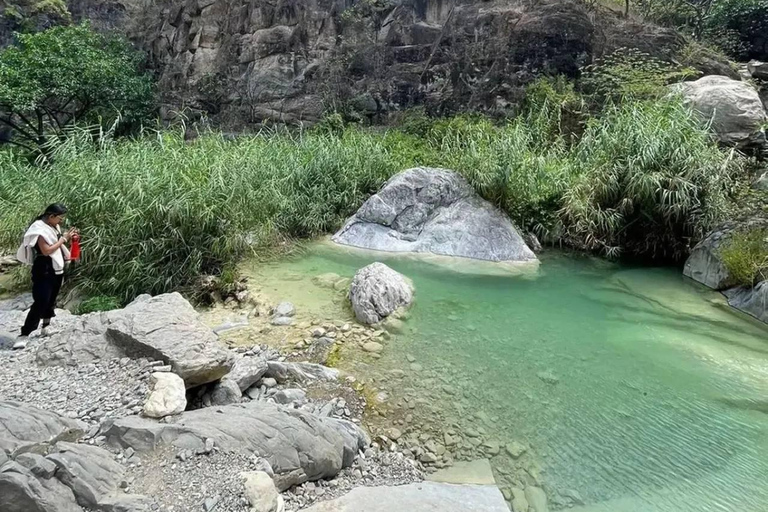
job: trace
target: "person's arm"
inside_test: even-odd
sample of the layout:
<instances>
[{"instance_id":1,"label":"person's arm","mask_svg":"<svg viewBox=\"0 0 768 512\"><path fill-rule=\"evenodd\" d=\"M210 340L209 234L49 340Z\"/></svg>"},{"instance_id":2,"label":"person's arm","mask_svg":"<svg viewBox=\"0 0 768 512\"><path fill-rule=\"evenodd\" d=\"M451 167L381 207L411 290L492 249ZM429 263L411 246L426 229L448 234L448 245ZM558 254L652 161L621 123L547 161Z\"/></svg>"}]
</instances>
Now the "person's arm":
<instances>
[{"instance_id":1,"label":"person's arm","mask_svg":"<svg viewBox=\"0 0 768 512\"><path fill-rule=\"evenodd\" d=\"M72 230L62 236L58 241L53 244L48 244L46 240L42 236L38 238L38 248L42 255L49 256L59 250L62 246L68 242L72 234Z\"/></svg>"}]
</instances>

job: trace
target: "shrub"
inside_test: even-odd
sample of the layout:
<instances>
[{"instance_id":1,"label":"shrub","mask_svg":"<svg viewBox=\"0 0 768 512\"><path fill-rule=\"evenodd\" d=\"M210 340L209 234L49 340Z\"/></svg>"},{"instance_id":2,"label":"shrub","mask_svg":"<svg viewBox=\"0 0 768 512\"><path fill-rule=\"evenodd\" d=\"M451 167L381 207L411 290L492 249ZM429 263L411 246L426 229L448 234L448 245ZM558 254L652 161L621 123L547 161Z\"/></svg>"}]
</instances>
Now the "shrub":
<instances>
[{"instance_id":1,"label":"shrub","mask_svg":"<svg viewBox=\"0 0 768 512\"><path fill-rule=\"evenodd\" d=\"M749 286L753 286L759 282L768 279L768 229L762 228L755 228L748 230L736 232L720 247L720 256L726 268L736 284Z\"/></svg>"},{"instance_id":2,"label":"shrub","mask_svg":"<svg viewBox=\"0 0 768 512\"><path fill-rule=\"evenodd\" d=\"M565 194L561 215L567 230L567 239L572 245L613 257L623 254L652 258L681 259L686 253L690 240L699 238L722 214L727 203L728 188L733 172L739 168L740 159L732 160L713 143L709 134L692 112L677 99L660 102L634 102L613 108L602 118L591 123L569 163L579 168L576 182Z\"/></svg>"}]
</instances>

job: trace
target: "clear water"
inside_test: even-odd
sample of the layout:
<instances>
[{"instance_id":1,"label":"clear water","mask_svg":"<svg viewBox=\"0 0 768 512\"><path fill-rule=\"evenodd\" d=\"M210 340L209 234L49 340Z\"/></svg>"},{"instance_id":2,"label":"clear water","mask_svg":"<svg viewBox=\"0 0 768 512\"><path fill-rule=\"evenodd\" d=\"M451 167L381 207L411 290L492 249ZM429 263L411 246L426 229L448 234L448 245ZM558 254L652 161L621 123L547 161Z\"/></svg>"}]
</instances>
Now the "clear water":
<instances>
[{"instance_id":1,"label":"clear water","mask_svg":"<svg viewBox=\"0 0 768 512\"><path fill-rule=\"evenodd\" d=\"M562 497L576 490L583 503L572 510L609 512L768 511L768 332L763 325L728 310L720 296L684 279L676 269L631 268L582 257L545 255L536 275L479 275L459 272L408 259L388 258L386 263L413 280L417 295L405 333L389 341L380 360L361 355L345 364L378 377L378 387L418 402L416 409L395 398L391 418L402 418L404 413L431 418L432 426L479 430L483 437L503 444L515 440L531 446L528 462L514 461L502 451L492 461L499 485L516 485L534 475L550 496L553 510L570 503ZM349 277L375 257L316 247L307 254L259 269L259 281L266 293L276 293L319 316L339 318L349 314L339 296L311 284L311 276L331 272ZM387 377L392 369L406 369L404 380ZM410 369L412 359L423 368Z\"/></svg>"}]
</instances>

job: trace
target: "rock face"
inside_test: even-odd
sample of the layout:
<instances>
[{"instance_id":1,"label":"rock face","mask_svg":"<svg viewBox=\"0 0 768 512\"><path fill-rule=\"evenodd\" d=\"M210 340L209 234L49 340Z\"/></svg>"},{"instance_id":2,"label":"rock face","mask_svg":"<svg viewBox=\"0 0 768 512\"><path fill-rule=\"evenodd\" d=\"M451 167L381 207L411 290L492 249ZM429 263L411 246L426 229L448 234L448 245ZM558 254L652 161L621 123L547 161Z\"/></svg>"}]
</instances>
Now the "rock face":
<instances>
[{"instance_id":1,"label":"rock face","mask_svg":"<svg viewBox=\"0 0 768 512\"><path fill-rule=\"evenodd\" d=\"M358 119L378 118L394 110L421 104L434 111L449 112L460 109L501 110L521 96L521 89L537 76L531 70L575 76L580 66L619 47L635 48L663 59L674 57L687 43L677 32L624 18L605 10L592 11L576 0L547 0L534 2L465 0L453 3L439 0L394 0L383 2L312 0L276 4L271 2L161 0L152 3L139 0L66 0L75 21L89 19L97 29L123 31L145 51L159 80L164 117L169 118L183 106L235 129L265 121L296 123L316 121L332 100ZM707 55L698 67L709 72L728 73L724 59ZM12 40L14 15L0 16L0 42ZM471 58L476 66L464 65Z\"/></svg>"},{"instance_id":2,"label":"rock face","mask_svg":"<svg viewBox=\"0 0 768 512\"><path fill-rule=\"evenodd\" d=\"M444 169L416 168L404 171L387 181L379 192L368 199L338 233L333 236L333 241L340 244L381 251L430 253L445 256L454 256L491 261L536 261L535 256L507 217L489 203L478 196L466 180L456 172Z\"/></svg>"},{"instance_id":3,"label":"rock face","mask_svg":"<svg viewBox=\"0 0 768 512\"><path fill-rule=\"evenodd\" d=\"M10 462L0 467L0 509L4 512L82 512L82 508L78 504L72 491L56 479L52 478L37 478L30 470L15 462Z\"/></svg>"},{"instance_id":4,"label":"rock face","mask_svg":"<svg viewBox=\"0 0 768 512\"><path fill-rule=\"evenodd\" d=\"M383 264L377 262L360 269L355 275L349 290L349 298L356 316L359 321L366 324L376 324L400 308L409 306L413 298L413 289L405 277Z\"/></svg>"},{"instance_id":5,"label":"rock face","mask_svg":"<svg viewBox=\"0 0 768 512\"><path fill-rule=\"evenodd\" d=\"M186 389L183 381L177 374L166 372L156 372L152 374L150 381L153 388L145 404L143 411L146 416L156 418L160 418L181 413L185 410L187 405L186 394Z\"/></svg>"},{"instance_id":6,"label":"rock face","mask_svg":"<svg viewBox=\"0 0 768 512\"><path fill-rule=\"evenodd\" d=\"M706 76L701 79L676 85L675 89L681 91L686 101L708 121L712 121L712 128L722 143L739 147L764 145L766 140L762 128L768 119L761 100L757 92L750 84L723 76Z\"/></svg>"},{"instance_id":7,"label":"rock face","mask_svg":"<svg viewBox=\"0 0 768 512\"><path fill-rule=\"evenodd\" d=\"M108 340L128 355L134 357L150 357L171 364L174 372L184 379L187 388L218 380L228 373L234 362L230 353L221 346L215 333L199 321L199 316L188 302L178 292L154 297L140 296L119 313L112 317L106 333Z\"/></svg>"},{"instance_id":8,"label":"rock face","mask_svg":"<svg viewBox=\"0 0 768 512\"><path fill-rule=\"evenodd\" d=\"M768 323L768 281L764 281L757 284L754 288L740 287L731 289L724 292L731 306L752 316L764 322Z\"/></svg>"},{"instance_id":9,"label":"rock face","mask_svg":"<svg viewBox=\"0 0 768 512\"><path fill-rule=\"evenodd\" d=\"M492 261L524 262L537 260L507 216L478 196L467 182L456 172L444 169L416 168L401 172L389 180L378 193L367 200L357 212L333 238L336 243L378 251L427 253Z\"/></svg>"},{"instance_id":10,"label":"rock face","mask_svg":"<svg viewBox=\"0 0 768 512\"><path fill-rule=\"evenodd\" d=\"M370 443L364 431L352 423L330 418L320 418L304 412L264 402L255 401L247 403L184 412L174 424L160 423L137 417L128 417L115 420L103 433L111 444L125 448L130 447L143 453L162 445L170 444L181 449L203 449L206 439L213 439L216 446L225 451L253 453L267 458L274 472L276 484L281 490L306 481L335 476L342 468L350 465L358 451Z\"/></svg>"}]
</instances>

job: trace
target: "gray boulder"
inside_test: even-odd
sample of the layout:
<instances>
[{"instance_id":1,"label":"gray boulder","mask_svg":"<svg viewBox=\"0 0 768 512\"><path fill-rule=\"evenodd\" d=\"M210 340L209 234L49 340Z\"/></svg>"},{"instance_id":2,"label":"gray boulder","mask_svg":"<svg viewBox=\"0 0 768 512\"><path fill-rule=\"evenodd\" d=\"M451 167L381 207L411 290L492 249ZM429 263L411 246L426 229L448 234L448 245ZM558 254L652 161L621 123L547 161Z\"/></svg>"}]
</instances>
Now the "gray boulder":
<instances>
[{"instance_id":1,"label":"gray boulder","mask_svg":"<svg viewBox=\"0 0 768 512\"><path fill-rule=\"evenodd\" d=\"M411 303L413 298L413 290L411 285L405 277L382 263L376 262L361 269L356 273L349 289L349 298L357 319L364 324L376 324L399 309L408 307Z\"/></svg>"},{"instance_id":2,"label":"gray boulder","mask_svg":"<svg viewBox=\"0 0 768 512\"><path fill-rule=\"evenodd\" d=\"M683 274L690 278L716 290L723 290L733 286L734 282L727 269L720 258L720 250L734 232L753 228L768 227L768 221L758 217L744 221L727 223L714 230L704 239L694 247L684 265Z\"/></svg>"},{"instance_id":3,"label":"gray boulder","mask_svg":"<svg viewBox=\"0 0 768 512\"><path fill-rule=\"evenodd\" d=\"M118 314L120 310L107 313L95 313L67 318L59 332L42 340L36 352L37 363L44 365L68 365L89 364L98 360L120 357L124 354L116 347L107 341L105 334L111 318Z\"/></svg>"},{"instance_id":4,"label":"gray boulder","mask_svg":"<svg viewBox=\"0 0 768 512\"><path fill-rule=\"evenodd\" d=\"M177 421L169 425L134 416L117 419L102 430L110 444L124 448L129 447L141 452L151 451L162 445L171 445L178 449L202 450L207 439L213 439L217 447L226 452L251 453L267 459L275 473L275 484L282 490L309 480L334 477L343 467L351 465L358 451L368 445L370 440L360 428L352 423L330 418L321 418L302 411L260 401L188 411L179 416Z\"/></svg>"},{"instance_id":5,"label":"gray boulder","mask_svg":"<svg viewBox=\"0 0 768 512\"><path fill-rule=\"evenodd\" d=\"M87 445L61 442L56 444L57 452L46 457L57 466L57 478L73 491L79 504L84 507L97 508L104 498L114 495L118 491L119 485L123 477L124 467L113 460L112 455L104 449Z\"/></svg>"},{"instance_id":6,"label":"gray boulder","mask_svg":"<svg viewBox=\"0 0 768 512\"><path fill-rule=\"evenodd\" d=\"M16 462L8 462L0 468L0 511L5 512L82 512L82 508L78 504L72 491L66 486L54 478L38 478L31 470Z\"/></svg>"},{"instance_id":7,"label":"gray boulder","mask_svg":"<svg viewBox=\"0 0 768 512\"><path fill-rule=\"evenodd\" d=\"M0 449L12 454L17 454L27 451L44 451L45 447L37 448L41 445L52 444L59 440L72 441L77 439L83 435L85 426L79 421L62 417L54 413L37 408L27 404L9 401L0 401Z\"/></svg>"},{"instance_id":8,"label":"gray boulder","mask_svg":"<svg viewBox=\"0 0 768 512\"><path fill-rule=\"evenodd\" d=\"M225 379L217 383L216 383L211 392L210 398L212 405L226 405L238 403L241 401L242 396L242 392L238 386L234 381Z\"/></svg>"},{"instance_id":9,"label":"gray boulder","mask_svg":"<svg viewBox=\"0 0 768 512\"><path fill-rule=\"evenodd\" d=\"M379 192L368 199L357 212L332 239L339 244L380 251L428 253L493 261L535 261L536 257L526 244L507 216L478 196L464 178L454 171L443 169L415 168L401 172L387 181Z\"/></svg>"},{"instance_id":10,"label":"gray boulder","mask_svg":"<svg viewBox=\"0 0 768 512\"><path fill-rule=\"evenodd\" d=\"M141 296L111 318L106 334L109 341L132 357L147 357L164 361L173 366L173 371L184 379L187 388L218 380L228 373L233 364L233 357L219 342L212 330L200 322L199 316L192 306L178 292L153 297Z\"/></svg>"},{"instance_id":11,"label":"gray boulder","mask_svg":"<svg viewBox=\"0 0 768 512\"><path fill-rule=\"evenodd\" d=\"M299 363L272 361L268 361L268 370L264 376L268 378L272 378L279 382L293 381L302 383L314 381L334 381L338 379L339 375L339 370L312 363Z\"/></svg>"},{"instance_id":12,"label":"gray boulder","mask_svg":"<svg viewBox=\"0 0 768 512\"><path fill-rule=\"evenodd\" d=\"M761 80L768 81L768 63L755 60L751 60L747 65L747 69L752 77Z\"/></svg>"},{"instance_id":13,"label":"gray boulder","mask_svg":"<svg viewBox=\"0 0 768 512\"><path fill-rule=\"evenodd\" d=\"M723 292L728 299L728 303L733 307L754 317L764 322L768 323L768 281L759 282L754 288L746 287L740 287L727 290Z\"/></svg>"},{"instance_id":14,"label":"gray boulder","mask_svg":"<svg viewBox=\"0 0 768 512\"><path fill-rule=\"evenodd\" d=\"M266 360L260 357L254 357L241 355L236 359L232 368L228 374L221 380L226 381L232 381L237 385L241 392L243 392L256 383L268 372L268 365Z\"/></svg>"},{"instance_id":15,"label":"gray boulder","mask_svg":"<svg viewBox=\"0 0 768 512\"><path fill-rule=\"evenodd\" d=\"M722 143L739 147L765 144L765 135L761 128L768 120L761 100L757 92L749 83L732 79L724 76L710 75L695 81L675 84L674 90L681 92L686 102L692 106L706 120L712 122L712 128Z\"/></svg>"}]
</instances>

